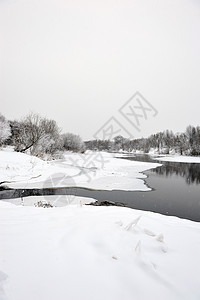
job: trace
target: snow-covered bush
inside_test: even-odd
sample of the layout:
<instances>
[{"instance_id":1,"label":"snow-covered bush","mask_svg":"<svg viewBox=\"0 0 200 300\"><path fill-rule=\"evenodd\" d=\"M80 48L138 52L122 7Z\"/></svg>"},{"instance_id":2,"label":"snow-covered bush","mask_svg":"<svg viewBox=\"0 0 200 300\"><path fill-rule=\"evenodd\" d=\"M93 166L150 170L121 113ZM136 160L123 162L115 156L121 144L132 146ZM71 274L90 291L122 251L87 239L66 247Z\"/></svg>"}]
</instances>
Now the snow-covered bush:
<instances>
[{"instance_id":1,"label":"snow-covered bush","mask_svg":"<svg viewBox=\"0 0 200 300\"><path fill-rule=\"evenodd\" d=\"M36 207L51 208L54 206L49 203L50 202L39 201L33 205Z\"/></svg>"},{"instance_id":2,"label":"snow-covered bush","mask_svg":"<svg viewBox=\"0 0 200 300\"><path fill-rule=\"evenodd\" d=\"M85 145L80 136L71 133L67 133L62 135L63 142L63 146L65 150L76 152L84 152L85 150Z\"/></svg>"}]
</instances>

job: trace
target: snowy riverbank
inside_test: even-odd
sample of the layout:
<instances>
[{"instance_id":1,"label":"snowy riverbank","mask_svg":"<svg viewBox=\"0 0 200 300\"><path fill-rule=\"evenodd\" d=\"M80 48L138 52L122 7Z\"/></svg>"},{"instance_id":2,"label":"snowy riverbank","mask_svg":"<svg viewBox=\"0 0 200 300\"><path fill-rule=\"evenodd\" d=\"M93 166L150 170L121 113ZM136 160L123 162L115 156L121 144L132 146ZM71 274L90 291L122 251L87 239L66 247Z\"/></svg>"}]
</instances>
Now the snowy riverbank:
<instances>
[{"instance_id":1,"label":"snowy riverbank","mask_svg":"<svg viewBox=\"0 0 200 300\"><path fill-rule=\"evenodd\" d=\"M162 156L162 155L159 157L154 158L155 160L164 161L174 162L191 163L200 163L200 157L188 156L172 155Z\"/></svg>"},{"instance_id":2,"label":"snowy riverbank","mask_svg":"<svg viewBox=\"0 0 200 300\"><path fill-rule=\"evenodd\" d=\"M0 200L0 226L1 230L0 239L0 300L64 300L68 299L73 300L153 300L157 299L164 300L200 300L200 260L199 256L200 250L200 224L174 217L168 217L153 213L134 210L129 208L80 206L80 204L57 208L41 208L18 206ZM31 200L37 202L37 198ZM76 199L78 204L80 199Z\"/></svg>"},{"instance_id":3,"label":"snowy riverbank","mask_svg":"<svg viewBox=\"0 0 200 300\"><path fill-rule=\"evenodd\" d=\"M67 300L148 300L199 300L200 296L199 288L200 284L200 223L185 220L174 217L164 216L154 213L119 207L96 207L83 205L95 199L65 195L26 197L22 207L20 199L0 200L0 300ZM145 163L116 158L114 154L94 152L88 152L82 156L79 154L65 153L65 157L61 160L46 162L34 157L19 153L8 151L0 151L0 181L8 181L6 185L23 188L61 186L82 186L91 188L143 190L147 189L142 179L146 177L140 172L160 165L155 163ZM37 202L44 200L58 207L49 208L33 207Z\"/></svg>"},{"instance_id":4,"label":"snowy riverbank","mask_svg":"<svg viewBox=\"0 0 200 300\"><path fill-rule=\"evenodd\" d=\"M112 190L116 189L125 190L149 190L142 179L146 178L146 176L140 172L159 166L161 164L155 163L138 162L117 158L116 159L117 154L102 152L87 152L84 154L79 154L66 152L63 159L47 162L35 157L24 154L11 151L0 151L0 182L5 182L4 184L13 188L39 188L62 187L73 186L104 190Z\"/></svg>"}]
</instances>

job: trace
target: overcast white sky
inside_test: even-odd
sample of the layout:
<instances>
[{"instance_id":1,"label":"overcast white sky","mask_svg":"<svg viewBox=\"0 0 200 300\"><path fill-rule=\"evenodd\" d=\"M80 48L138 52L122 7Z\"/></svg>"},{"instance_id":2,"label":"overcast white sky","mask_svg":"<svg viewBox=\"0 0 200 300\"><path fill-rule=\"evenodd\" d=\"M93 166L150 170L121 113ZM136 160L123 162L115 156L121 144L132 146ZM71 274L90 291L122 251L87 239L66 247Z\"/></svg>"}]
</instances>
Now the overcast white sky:
<instances>
[{"instance_id":1,"label":"overcast white sky","mask_svg":"<svg viewBox=\"0 0 200 300\"><path fill-rule=\"evenodd\" d=\"M91 139L93 135L109 118L113 116L136 137L145 136L168 128L176 131L183 131L188 124L199 125L200 115L200 0L99 0L0 0L0 100L1 106L0 111L9 119L18 119L31 111L56 120L64 132L72 132L80 135L85 139ZM158 113L155 117L150 117L141 124L141 129L139 133L119 114L118 110L137 90L155 107Z\"/></svg>"}]
</instances>

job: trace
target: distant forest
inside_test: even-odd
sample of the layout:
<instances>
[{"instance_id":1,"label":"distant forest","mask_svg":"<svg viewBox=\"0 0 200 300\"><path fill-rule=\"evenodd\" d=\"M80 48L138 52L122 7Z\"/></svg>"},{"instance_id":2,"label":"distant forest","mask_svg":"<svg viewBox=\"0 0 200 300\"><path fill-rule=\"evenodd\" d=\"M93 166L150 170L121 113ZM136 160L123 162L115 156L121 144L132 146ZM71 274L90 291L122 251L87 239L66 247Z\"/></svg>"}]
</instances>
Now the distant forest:
<instances>
[{"instance_id":1,"label":"distant forest","mask_svg":"<svg viewBox=\"0 0 200 300\"><path fill-rule=\"evenodd\" d=\"M55 158L59 158L63 151L84 152L87 150L100 151L116 151L141 152L148 153L171 154L176 153L182 155L200 156L200 126L193 126L189 125L183 133L173 133L172 131L168 130L154 134L147 138L141 138L130 140L120 135L115 136L113 140L92 140L84 142L79 135L77 135L70 133L62 133L55 120L44 118L36 114L31 113L22 119L12 121L8 120L0 113L0 147L8 145L13 146L15 151L23 152L43 158L50 159Z\"/></svg>"},{"instance_id":2,"label":"distant forest","mask_svg":"<svg viewBox=\"0 0 200 300\"><path fill-rule=\"evenodd\" d=\"M117 151L124 151L133 152L137 151L146 153L155 152L153 153L165 154L176 153L181 155L185 155L200 156L200 126L196 126L196 127L189 125L186 129L184 133L178 133L174 134L172 131L168 130L154 134L147 138L140 138L131 140L124 137L120 135L116 136L113 141L107 140L93 140L85 142L86 149L94 150Z\"/></svg>"}]
</instances>

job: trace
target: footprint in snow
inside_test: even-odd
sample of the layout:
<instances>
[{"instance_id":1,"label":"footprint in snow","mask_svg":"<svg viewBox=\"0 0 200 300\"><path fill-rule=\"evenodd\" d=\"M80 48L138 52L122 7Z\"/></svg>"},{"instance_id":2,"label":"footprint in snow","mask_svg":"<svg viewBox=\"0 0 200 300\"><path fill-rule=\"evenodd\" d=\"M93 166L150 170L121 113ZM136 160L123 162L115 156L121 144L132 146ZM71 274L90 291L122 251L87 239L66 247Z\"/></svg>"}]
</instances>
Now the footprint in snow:
<instances>
[{"instance_id":1,"label":"footprint in snow","mask_svg":"<svg viewBox=\"0 0 200 300\"><path fill-rule=\"evenodd\" d=\"M135 227L138 223L141 217L140 215L139 217L134 220L128 224L128 225L123 228L128 231L129 231Z\"/></svg>"},{"instance_id":2,"label":"footprint in snow","mask_svg":"<svg viewBox=\"0 0 200 300\"><path fill-rule=\"evenodd\" d=\"M114 223L118 225L120 226L123 226L123 222L121 220Z\"/></svg>"},{"instance_id":3,"label":"footprint in snow","mask_svg":"<svg viewBox=\"0 0 200 300\"><path fill-rule=\"evenodd\" d=\"M139 266L143 268L145 270L149 269L152 270L153 268L154 272L157 268L157 266L154 262L150 261L148 257L144 254L142 250L141 242L140 239L136 245L135 250L135 251L138 261Z\"/></svg>"},{"instance_id":4,"label":"footprint in snow","mask_svg":"<svg viewBox=\"0 0 200 300\"><path fill-rule=\"evenodd\" d=\"M160 243L161 243L161 248L162 252L167 253L168 252L168 248L166 244L164 242L164 238L163 234L161 234L157 236L156 241Z\"/></svg>"},{"instance_id":5,"label":"footprint in snow","mask_svg":"<svg viewBox=\"0 0 200 300\"><path fill-rule=\"evenodd\" d=\"M155 233L145 228L144 227L144 232L145 234L150 236L154 237L157 235Z\"/></svg>"}]
</instances>

